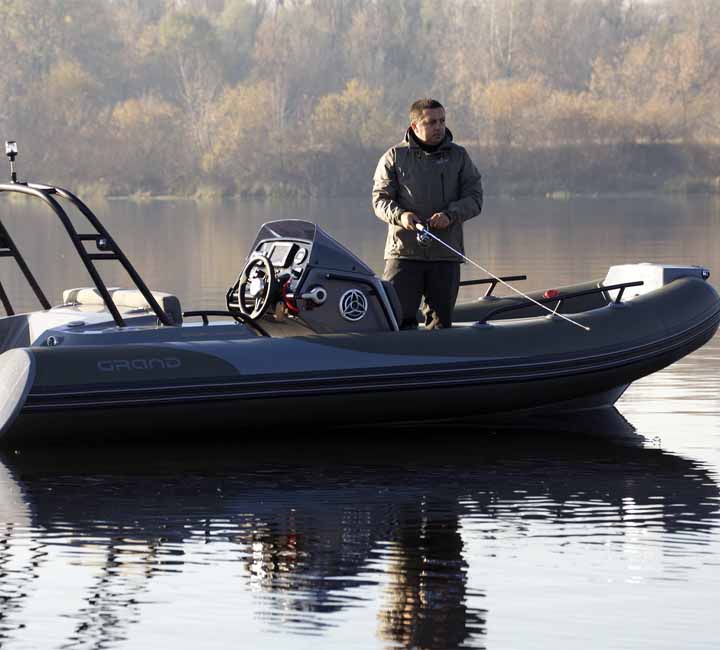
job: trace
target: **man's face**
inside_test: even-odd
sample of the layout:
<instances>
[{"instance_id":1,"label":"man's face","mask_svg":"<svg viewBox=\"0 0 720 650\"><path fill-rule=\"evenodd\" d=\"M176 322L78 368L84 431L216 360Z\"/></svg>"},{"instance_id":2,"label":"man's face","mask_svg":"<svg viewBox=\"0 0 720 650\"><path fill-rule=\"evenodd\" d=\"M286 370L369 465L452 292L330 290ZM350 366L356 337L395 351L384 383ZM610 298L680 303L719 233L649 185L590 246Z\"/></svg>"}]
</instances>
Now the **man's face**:
<instances>
[{"instance_id":1,"label":"man's face","mask_svg":"<svg viewBox=\"0 0 720 650\"><path fill-rule=\"evenodd\" d=\"M445 111L441 108L436 108L432 109L424 109L421 117L411 123L411 127L417 138L425 144L433 146L441 143L445 136Z\"/></svg>"}]
</instances>

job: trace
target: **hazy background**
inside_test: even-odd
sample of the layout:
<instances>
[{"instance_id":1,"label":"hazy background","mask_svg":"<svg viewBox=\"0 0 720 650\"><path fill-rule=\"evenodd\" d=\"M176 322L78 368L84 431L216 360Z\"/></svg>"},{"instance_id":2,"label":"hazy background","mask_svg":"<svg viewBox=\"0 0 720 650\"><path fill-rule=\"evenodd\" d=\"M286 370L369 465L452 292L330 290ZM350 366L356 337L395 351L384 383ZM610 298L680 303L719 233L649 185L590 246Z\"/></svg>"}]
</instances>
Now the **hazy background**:
<instances>
[{"instance_id":1,"label":"hazy background","mask_svg":"<svg viewBox=\"0 0 720 650\"><path fill-rule=\"evenodd\" d=\"M484 173L488 192L518 194L652 190L688 192L718 191L720 19L716 0L257 0L0 0L0 136L21 142L20 174L110 195L139 193L208 196L233 194L366 195L378 156L404 134L409 103L420 96L433 96L445 103L455 140L468 147Z\"/></svg>"}]
</instances>

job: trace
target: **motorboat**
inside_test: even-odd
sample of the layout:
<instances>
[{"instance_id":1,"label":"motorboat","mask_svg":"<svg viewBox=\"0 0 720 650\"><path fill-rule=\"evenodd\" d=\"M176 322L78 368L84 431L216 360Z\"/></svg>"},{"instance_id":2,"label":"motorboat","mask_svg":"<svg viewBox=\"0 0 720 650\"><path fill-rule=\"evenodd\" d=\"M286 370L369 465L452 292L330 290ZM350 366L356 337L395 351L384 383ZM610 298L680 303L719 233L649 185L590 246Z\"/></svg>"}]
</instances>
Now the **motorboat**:
<instances>
[{"instance_id":1,"label":"motorboat","mask_svg":"<svg viewBox=\"0 0 720 650\"><path fill-rule=\"evenodd\" d=\"M0 184L0 195L18 193L42 201L60 221L94 285L64 290L60 304L51 304L4 224L0 221L0 256L14 260L41 306L37 311L16 313L1 282L0 299L7 315L0 319L0 436L4 444L88 437L95 440L193 437L217 434L237 437L250 428L267 430L290 424L311 431L318 425L354 425L534 412L566 413L612 406L633 381L664 368L700 347L714 335L720 321L720 300L703 266L638 263L612 266L604 278L507 297L495 296L496 285L527 279L523 276L481 278L461 283L485 288L483 297L456 306L452 328L428 331L400 329L401 308L392 286L322 228L305 220L282 220L265 224L259 230L240 273L227 291L225 305L216 310L183 310L177 296L150 289L97 216L71 191L53 185L19 182L12 165L11 183ZM106 286L99 262L119 262L134 285L130 290Z\"/></svg>"}]
</instances>

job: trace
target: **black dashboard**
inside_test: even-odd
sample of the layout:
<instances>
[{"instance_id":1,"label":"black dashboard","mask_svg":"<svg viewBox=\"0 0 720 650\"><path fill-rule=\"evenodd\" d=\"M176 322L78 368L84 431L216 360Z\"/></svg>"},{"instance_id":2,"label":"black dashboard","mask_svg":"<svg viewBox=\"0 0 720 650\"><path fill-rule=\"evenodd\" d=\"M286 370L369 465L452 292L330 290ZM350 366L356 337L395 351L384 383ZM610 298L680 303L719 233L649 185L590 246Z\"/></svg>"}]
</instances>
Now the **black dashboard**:
<instances>
[{"instance_id":1,"label":"black dashboard","mask_svg":"<svg viewBox=\"0 0 720 650\"><path fill-rule=\"evenodd\" d=\"M265 256L269 259L275 269L288 269L291 267L298 267L304 264L309 256L310 245L306 243L301 243L290 241L269 241L261 244L258 248L256 252Z\"/></svg>"},{"instance_id":2,"label":"black dashboard","mask_svg":"<svg viewBox=\"0 0 720 650\"><path fill-rule=\"evenodd\" d=\"M305 241L272 240L257 243L254 253L262 255L269 259L274 270L276 278L285 277L286 291L291 292L297 289L310 260L311 244Z\"/></svg>"}]
</instances>

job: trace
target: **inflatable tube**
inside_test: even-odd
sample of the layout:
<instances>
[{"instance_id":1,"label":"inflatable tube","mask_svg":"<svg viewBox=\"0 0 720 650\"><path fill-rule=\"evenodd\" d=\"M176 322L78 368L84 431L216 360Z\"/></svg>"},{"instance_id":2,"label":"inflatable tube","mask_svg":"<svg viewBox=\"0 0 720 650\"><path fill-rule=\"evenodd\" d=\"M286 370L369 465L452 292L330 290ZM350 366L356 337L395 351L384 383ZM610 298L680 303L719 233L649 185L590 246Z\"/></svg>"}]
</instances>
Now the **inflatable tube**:
<instances>
[{"instance_id":1,"label":"inflatable tube","mask_svg":"<svg viewBox=\"0 0 720 650\"><path fill-rule=\"evenodd\" d=\"M25 402L27 396L33 384L35 376L35 361L33 355L25 349L14 349L0 355L0 386L4 387L0 395L0 439L12 425Z\"/></svg>"}]
</instances>

